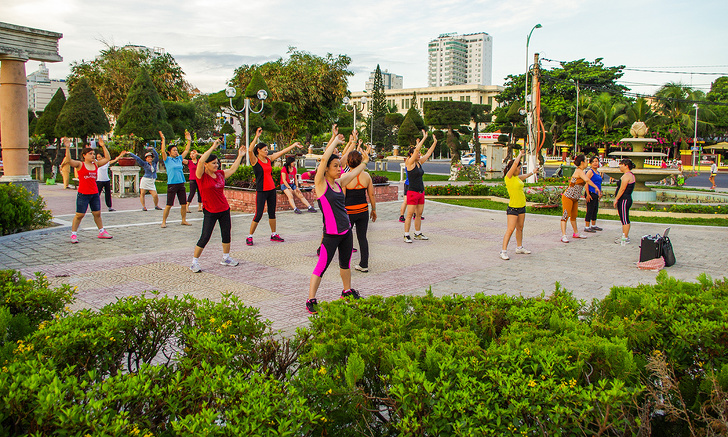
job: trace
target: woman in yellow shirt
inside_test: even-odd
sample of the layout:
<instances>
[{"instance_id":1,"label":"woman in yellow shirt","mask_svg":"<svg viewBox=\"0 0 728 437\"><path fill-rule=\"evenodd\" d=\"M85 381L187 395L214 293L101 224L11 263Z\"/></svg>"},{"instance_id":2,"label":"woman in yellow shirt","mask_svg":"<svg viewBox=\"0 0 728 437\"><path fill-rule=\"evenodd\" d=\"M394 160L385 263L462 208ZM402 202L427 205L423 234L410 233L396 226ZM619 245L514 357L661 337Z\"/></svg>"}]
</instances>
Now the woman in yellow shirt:
<instances>
[{"instance_id":1,"label":"woman in yellow shirt","mask_svg":"<svg viewBox=\"0 0 728 437\"><path fill-rule=\"evenodd\" d=\"M511 237L515 229L516 233L517 248L515 253L519 254L530 254L531 252L523 247L522 242L526 208L526 200L523 188L525 183L523 181L538 171L537 165L532 172L520 176L521 168L521 160L523 156L523 150L521 150L515 159L511 159L504 171L504 176L505 183L510 199L507 210L507 229L503 241L502 249L500 253L501 259L508 260L507 248Z\"/></svg>"}]
</instances>

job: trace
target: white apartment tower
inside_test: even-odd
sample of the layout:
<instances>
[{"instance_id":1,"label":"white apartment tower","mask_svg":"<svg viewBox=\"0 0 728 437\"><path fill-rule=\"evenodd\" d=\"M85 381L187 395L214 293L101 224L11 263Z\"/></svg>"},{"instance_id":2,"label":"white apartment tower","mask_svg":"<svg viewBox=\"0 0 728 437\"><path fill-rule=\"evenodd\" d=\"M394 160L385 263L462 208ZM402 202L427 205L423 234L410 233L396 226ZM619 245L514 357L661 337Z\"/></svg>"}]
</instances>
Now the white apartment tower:
<instances>
[{"instance_id":1,"label":"white apartment tower","mask_svg":"<svg viewBox=\"0 0 728 437\"><path fill-rule=\"evenodd\" d=\"M385 90L392 89L403 89L403 76L398 75L389 72L386 69L381 72L383 81L383 85ZM370 73L369 79L365 82L365 90L370 93L373 91L374 81L376 70L375 70Z\"/></svg>"},{"instance_id":2,"label":"white apartment tower","mask_svg":"<svg viewBox=\"0 0 728 437\"><path fill-rule=\"evenodd\" d=\"M428 86L433 87L468 84L491 85L492 81L492 37L486 33L480 33L461 35L454 33L442 34L436 39L431 41L428 45Z\"/></svg>"},{"instance_id":3,"label":"white apartment tower","mask_svg":"<svg viewBox=\"0 0 728 437\"><path fill-rule=\"evenodd\" d=\"M56 80L50 79L49 71L44 62L40 64L39 69L27 76L28 108L36 112L42 112L60 87L62 89L67 99L69 94L67 85L65 80Z\"/></svg>"}]
</instances>

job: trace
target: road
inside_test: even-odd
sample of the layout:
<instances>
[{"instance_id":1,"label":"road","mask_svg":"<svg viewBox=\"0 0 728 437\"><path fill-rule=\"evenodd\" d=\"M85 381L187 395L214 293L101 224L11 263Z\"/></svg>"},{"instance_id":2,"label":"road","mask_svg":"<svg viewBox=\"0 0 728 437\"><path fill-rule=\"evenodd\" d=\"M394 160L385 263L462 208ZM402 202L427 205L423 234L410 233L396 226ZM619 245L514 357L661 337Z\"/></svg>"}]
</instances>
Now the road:
<instances>
[{"instance_id":1,"label":"road","mask_svg":"<svg viewBox=\"0 0 728 437\"><path fill-rule=\"evenodd\" d=\"M449 160L445 159L441 160L437 159L426 162L423 167L426 173L431 174L450 174L450 169ZM710 188L711 185L708 179L710 172L702 172L698 176L690 178L686 181L686 187L705 188ZM728 173L719 173L716 178L716 184L719 189L728 189ZM390 162L387 167L388 171L399 172L401 165L397 162ZM552 176L557 170L559 166L546 166L546 172L548 176ZM311 169L316 163L312 160L306 160L306 166ZM374 170L374 163L370 162L368 165L368 170Z\"/></svg>"}]
</instances>

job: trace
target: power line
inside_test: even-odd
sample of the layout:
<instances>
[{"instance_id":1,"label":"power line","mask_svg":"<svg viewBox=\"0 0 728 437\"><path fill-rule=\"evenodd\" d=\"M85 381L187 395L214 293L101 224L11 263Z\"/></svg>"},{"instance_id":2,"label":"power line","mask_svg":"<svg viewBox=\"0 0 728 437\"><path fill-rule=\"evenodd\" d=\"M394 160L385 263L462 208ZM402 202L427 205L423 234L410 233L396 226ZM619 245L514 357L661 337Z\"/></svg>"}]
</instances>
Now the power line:
<instances>
[{"instance_id":1,"label":"power line","mask_svg":"<svg viewBox=\"0 0 728 437\"><path fill-rule=\"evenodd\" d=\"M702 75L715 75L728 76L728 73L720 72L702 72L680 71L676 71L660 70L648 67L624 67L619 70L625 71L646 72L664 74L679 74ZM663 68L721 68L728 67L728 65L719 65L715 66L698 66L690 67L692 66L672 67L660 67ZM568 63L567 61L560 61L542 58L543 61L557 63L561 64Z\"/></svg>"}]
</instances>

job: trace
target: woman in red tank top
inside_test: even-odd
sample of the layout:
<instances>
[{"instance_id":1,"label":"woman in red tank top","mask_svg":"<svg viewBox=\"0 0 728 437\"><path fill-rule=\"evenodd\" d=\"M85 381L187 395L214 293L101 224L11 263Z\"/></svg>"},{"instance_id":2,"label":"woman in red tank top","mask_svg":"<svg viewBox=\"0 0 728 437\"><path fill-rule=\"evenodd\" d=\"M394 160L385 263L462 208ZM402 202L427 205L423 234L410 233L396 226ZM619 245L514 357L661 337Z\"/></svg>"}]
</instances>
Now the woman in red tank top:
<instances>
[{"instance_id":1,"label":"woman in red tank top","mask_svg":"<svg viewBox=\"0 0 728 437\"><path fill-rule=\"evenodd\" d=\"M83 161L79 161L71 159L70 150L70 139L64 137L62 140L66 150L66 157L70 162L70 166L78 170L79 182L76 204L76 213L73 219L72 228L71 243L78 243L77 230L89 207L90 206L94 220L99 230L98 239L111 239L112 237L103 227L100 211L100 199L97 185L96 184L98 166L102 166L110 161L110 156L108 151L105 146L104 141L100 139L98 141L103 150L104 158L95 161L95 154L94 149L87 147L82 148L82 157Z\"/></svg>"}]
</instances>

